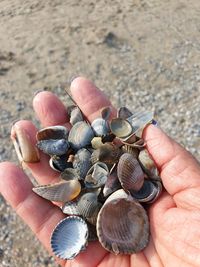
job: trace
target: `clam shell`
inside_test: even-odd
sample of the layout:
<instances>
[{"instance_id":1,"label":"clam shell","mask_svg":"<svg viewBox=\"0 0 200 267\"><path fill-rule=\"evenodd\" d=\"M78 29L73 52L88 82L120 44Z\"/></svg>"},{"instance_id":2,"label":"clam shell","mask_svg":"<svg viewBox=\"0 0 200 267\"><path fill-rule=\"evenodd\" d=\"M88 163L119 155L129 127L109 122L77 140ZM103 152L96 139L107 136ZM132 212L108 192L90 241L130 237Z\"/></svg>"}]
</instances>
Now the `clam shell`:
<instances>
[{"instance_id":1,"label":"clam shell","mask_svg":"<svg viewBox=\"0 0 200 267\"><path fill-rule=\"evenodd\" d=\"M92 217L98 205L98 197L96 193L89 192L81 196L79 200L78 199L77 207L80 213L84 218L91 217Z\"/></svg>"},{"instance_id":2,"label":"clam shell","mask_svg":"<svg viewBox=\"0 0 200 267\"><path fill-rule=\"evenodd\" d=\"M62 172L67 168L71 168L73 167L72 163L67 161L67 156L65 155L57 156L55 155L51 157L49 161L49 164L51 168L57 171Z\"/></svg>"},{"instance_id":3,"label":"clam shell","mask_svg":"<svg viewBox=\"0 0 200 267\"><path fill-rule=\"evenodd\" d=\"M74 201L69 201L65 203L62 207L62 211L64 214L73 215L81 215L79 211L77 206L78 200L72 200Z\"/></svg>"},{"instance_id":4,"label":"clam shell","mask_svg":"<svg viewBox=\"0 0 200 267\"><path fill-rule=\"evenodd\" d=\"M107 121L107 119L108 121L111 115L112 111L110 106L108 106L103 108L102 107L101 114L102 118Z\"/></svg>"},{"instance_id":5,"label":"clam shell","mask_svg":"<svg viewBox=\"0 0 200 267\"><path fill-rule=\"evenodd\" d=\"M59 223L55 228L52 234L51 239L51 244L52 250L56 256L66 260L75 258L75 256L79 254L82 250L84 250L87 244L88 238L88 227L85 221L79 217L77 216L70 216L59 222Z\"/></svg>"},{"instance_id":6,"label":"clam shell","mask_svg":"<svg viewBox=\"0 0 200 267\"><path fill-rule=\"evenodd\" d=\"M44 128L38 131L36 135L36 139L39 141L43 140L56 139L67 139L69 131L63 126L58 125L56 126L52 126Z\"/></svg>"},{"instance_id":7,"label":"clam shell","mask_svg":"<svg viewBox=\"0 0 200 267\"><path fill-rule=\"evenodd\" d=\"M110 123L110 128L111 132L117 136L119 138L124 138L131 135L132 131L132 127L130 123L127 120L119 118L114 118L116 119L112 119Z\"/></svg>"},{"instance_id":8,"label":"clam shell","mask_svg":"<svg viewBox=\"0 0 200 267\"><path fill-rule=\"evenodd\" d=\"M138 191L142 187L144 180L144 174L142 168L141 168L139 163L136 158L132 155L128 153L124 153L120 158L117 167L117 172L119 180L121 184L124 189L129 191L130 190Z\"/></svg>"},{"instance_id":9,"label":"clam shell","mask_svg":"<svg viewBox=\"0 0 200 267\"><path fill-rule=\"evenodd\" d=\"M121 149L112 143L106 143L104 144L93 152L91 156L91 160L93 164L94 163L100 161L109 164L113 164L117 162L122 154L123 153Z\"/></svg>"},{"instance_id":10,"label":"clam shell","mask_svg":"<svg viewBox=\"0 0 200 267\"><path fill-rule=\"evenodd\" d=\"M71 180L69 181L64 181L57 183L46 185L39 186L35 187L32 189L35 193L44 198L52 201L65 202L70 201L79 195L79 194L81 190L81 186L78 180Z\"/></svg>"},{"instance_id":11,"label":"clam shell","mask_svg":"<svg viewBox=\"0 0 200 267\"><path fill-rule=\"evenodd\" d=\"M57 155L59 156L64 154L68 151L69 147L69 144L67 140L63 139L56 140L50 139L48 140L42 140L37 142L37 147L45 153L51 155Z\"/></svg>"},{"instance_id":12,"label":"clam shell","mask_svg":"<svg viewBox=\"0 0 200 267\"><path fill-rule=\"evenodd\" d=\"M110 129L109 130L109 125L107 121L101 118L98 118L94 120L91 124L91 126L96 136L104 136L108 134Z\"/></svg>"},{"instance_id":13,"label":"clam shell","mask_svg":"<svg viewBox=\"0 0 200 267\"><path fill-rule=\"evenodd\" d=\"M70 107L68 107L67 111L70 118L70 122L73 126L74 125L78 122L83 121L83 116L81 111L78 107L78 106L73 105Z\"/></svg>"},{"instance_id":14,"label":"clam shell","mask_svg":"<svg viewBox=\"0 0 200 267\"><path fill-rule=\"evenodd\" d=\"M91 153L87 149L83 148L79 150L78 151L75 155L73 163L73 167L76 169L79 174L80 178L84 179L89 169L91 168L92 164L90 158L91 160Z\"/></svg>"},{"instance_id":15,"label":"clam shell","mask_svg":"<svg viewBox=\"0 0 200 267\"><path fill-rule=\"evenodd\" d=\"M72 180L79 180L80 178L80 176L76 169L72 168L68 168L66 169L60 174L60 178L67 181Z\"/></svg>"},{"instance_id":16,"label":"clam shell","mask_svg":"<svg viewBox=\"0 0 200 267\"><path fill-rule=\"evenodd\" d=\"M90 125L84 121L80 121L82 122L77 122L71 129L69 133L68 140L71 146L74 150L78 150L87 146L90 145L92 138L93 140L94 134L94 133Z\"/></svg>"},{"instance_id":17,"label":"clam shell","mask_svg":"<svg viewBox=\"0 0 200 267\"><path fill-rule=\"evenodd\" d=\"M138 159L143 169L148 176L153 179L154 178L158 177L158 171L156 166L147 149L143 149L145 150L141 150L139 154Z\"/></svg>"},{"instance_id":18,"label":"clam shell","mask_svg":"<svg viewBox=\"0 0 200 267\"><path fill-rule=\"evenodd\" d=\"M103 137L95 137L91 140L91 144L94 149L97 149L103 145L102 138Z\"/></svg>"},{"instance_id":19,"label":"clam shell","mask_svg":"<svg viewBox=\"0 0 200 267\"><path fill-rule=\"evenodd\" d=\"M91 217L86 217L87 222L88 222L93 225L96 225L98 214L102 206L103 205L99 203L96 208Z\"/></svg>"},{"instance_id":20,"label":"clam shell","mask_svg":"<svg viewBox=\"0 0 200 267\"><path fill-rule=\"evenodd\" d=\"M106 164L101 162L97 162L90 168L86 176L84 181L86 188L96 188L100 187L104 185L107 179L109 171L107 166Z\"/></svg>"},{"instance_id":21,"label":"clam shell","mask_svg":"<svg viewBox=\"0 0 200 267\"><path fill-rule=\"evenodd\" d=\"M117 116L117 117L122 119L126 119L134 114L127 108L125 107L121 107L118 109Z\"/></svg>"},{"instance_id":22,"label":"clam shell","mask_svg":"<svg viewBox=\"0 0 200 267\"><path fill-rule=\"evenodd\" d=\"M143 207L135 200L131 196L126 197L124 196L120 197L120 193L118 193L119 189L107 199L100 211L98 215L97 222L97 234L100 242L103 247L107 250L113 253L118 254L130 254L139 252L145 248L148 244L149 238L149 226L148 217ZM127 194L122 193L123 196Z\"/></svg>"},{"instance_id":23,"label":"clam shell","mask_svg":"<svg viewBox=\"0 0 200 267\"><path fill-rule=\"evenodd\" d=\"M103 193L104 197L106 197L112 193L122 187L121 186L121 185L118 178L117 173L117 166L115 163L115 166L111 169L110 174L109 174L104 187L103 189Z\"/></svg>"}]
</instances>

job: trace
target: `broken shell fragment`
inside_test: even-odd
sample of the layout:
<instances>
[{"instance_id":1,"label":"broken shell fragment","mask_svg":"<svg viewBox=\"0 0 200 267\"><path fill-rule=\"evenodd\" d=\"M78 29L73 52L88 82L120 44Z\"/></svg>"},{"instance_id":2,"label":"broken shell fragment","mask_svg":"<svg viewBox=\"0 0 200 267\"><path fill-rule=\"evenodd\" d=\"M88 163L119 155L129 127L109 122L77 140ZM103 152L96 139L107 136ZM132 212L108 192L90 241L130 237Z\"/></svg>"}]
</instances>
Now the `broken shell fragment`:
<instances>
[{"instance_id":1,"label":"broken shell fragment","mask_svg":"<svg viewBox=\"0 0 200 267\"><path fill-rule=\"evenodd\" d=\"M51 238L51 244L52 250L56 256L66 260L73 259L80 251L84 250L87 244L88 238L88 228L87 224L84 220L77 216L69 216L58 223L53 232Z\"/></svg>"},{"instance_id":2,"label":"broken shell fragment","mask_svg":"<svg viewBox=\"0 0 200 267\"><path fill-rule=\"evenodd\" d=\"M142 168L141 168L139 163L136 158L132 155L128 153L124 153L120 158L117 167L117 171L118 177L122 187L126 190L132 190L136 191L140 190L143 184L144 180L144 174Z\"/></svg>"},{"instance_id":3,"label":"broken shell fragment","mask_svg":"<svg viewBox=\"0 0 200 267\"><path fill-rule=\"evenodd\" d=\"M146 212L142 206L135 200L131 196L125 197L120 198L117 193L118 191L114 192L114 197L111 195L106 201L100 211L98 215L97 222L97 234L100 242L105 249L113 253L118 254L130 254L139 252L144 249L147 245L149 240L149 225L148 218Z\"/></svg>"},{"instance_id":4,"label":"broken shell fragment","mask_svg":"<svg viewBox=\"0 0 200 267\"><path fill-rule=\"evenodd\" d=\"M37 147L41 150L46 154L51 155L57 155L59 156L64 154L68 151L69 147L69 144L67 140L66 139L62 139L56 140L50 139L48 140L42 140L37 142Z\"/></svg>"},{"instance_id":5,"label":"broken shell fragment","mask_svg":"<svg viewBox=\"0 0 200 267\"><path fill-rule=\"evenodd\" d=\"M71 201L73 199L78 196L81 190L81 186L78 180L71 180L67 181L64 181L52 184L44 185L35 187L32 189L35 193L44 198L52 201L63 202Z\"/></svg>"},{"instance_id":6,"label":"broken shell fragment","mask_svg":"<svg viewBox=\"0 0 200 267\"><path fill-rule=\"evenodd\" d=\"M84 181L86 188L96 188L100 187L104 185L107 179L109 172L108 168L106 164L101 162L97 162L90 168L86 176Z\"/></svg>"},{"instance_id":7,"label":"broken shell fragment","mask_svg":"<svg viewBox=\"0 0 200 267\"><path fill-rule=\"evenodd\" d=\"M67 139L69 131L63 126L58 125L56 126L52 126L44 128L38 131L36 135L36 139L39 141L43 140L47 140L51 139L55 140L60 139Z\"/></svg>"}]
</instances>

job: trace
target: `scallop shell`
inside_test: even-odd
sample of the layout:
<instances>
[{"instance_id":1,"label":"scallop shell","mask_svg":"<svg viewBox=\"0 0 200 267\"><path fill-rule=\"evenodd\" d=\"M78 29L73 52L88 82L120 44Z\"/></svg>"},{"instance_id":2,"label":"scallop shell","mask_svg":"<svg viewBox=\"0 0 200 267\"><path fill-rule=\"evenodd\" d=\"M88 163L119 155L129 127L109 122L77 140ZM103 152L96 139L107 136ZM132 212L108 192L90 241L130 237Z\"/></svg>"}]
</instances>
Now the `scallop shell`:
<instances>
[{"instance_id":1,"label":"scallop shell","mask_svg":"<svg viewBox=\"0 0 200 267\"><path fill-rule=\"evenodd\" d=\"M101 118L98 118L94 120L91 124L91 126L96 136L104 136L108 134L110 129L109 130L109 125L107 121Z\"/></svg>"},{"instance_id":2,"label":"scallop shell","mask_svg":"<svg viewBox=\"0 0 200 267\"><path fill-rule=\"evenodd\" d=\"M58 125L56 126L52 126L44 128L38 131L36 135L36 139L39 141L43 140L56 139L67 139L69 131L69 130L66 129L66 127Z\"/></svg>"},{"instance_id":3,"label":"scallop shell","mask_svg":"<svg viewBox=\"0 0 200 267\"><path fill-rule=\"evenodd\" d=\"M69 133L68 140L71 146L74 150L78 150L87 146L90 145L92 138L93 140L94 135L93 131L90 125L84 121L80 121L82 122L77 122L71 129Z\"/></svg>"},{"instance_id":4,"label":"scallop shell","mask_svg":"<svg viewBox=\"0 0 200 267\"><path fill-rule=\"evenodd\" d=\"M69 107L68 107L67 111L70 118L70 122L73 126L74 125L78 122L83 121L83 116L81 111L78 106L73 105Z\"/></svg>"},{"instance_id":5,"label":"scallop shell","mask_svg":"<svg viewBox=\"0 0 200 267\"><path fill-rule=\"evenodd\" d=\"M97 234L100 242L103 247L107 250L113 253L118 254L130 254L139 252L145 248L148 244L149 240L149 226L148 217L143 207L135 200L131 196L125 197L126 193L122 193L122 197L120 197L121 192L118 194L119 189L107 199L100 211L98 215L97 222Z\"/></svg>"},{"instance_id":6,"label":"scallop shell","mask_svg":"<svg viewBox=\"0 0 200 267\"><path fill-rule=\"evenodd\" d=\"M79 150L78 151L75 155L73 163L73 167L76 169L79 174L80 178L84 179L89 169L91 168L92 164L90 158L91 160L91 153L87 149L83 148Z\"/></svg>"},{"instance_id":7,"label":"scallop shell","mask_svg":"<svg viewBox=\"0 0 200 267\"><path fill-rule=\"evenodd\" d=\"M107 166L106 164L101 162L97 162L90 168L86 176L84 181L86 188L96 188L100 187L104 185L107 179L109 171Z\"/></svg>"},{"instance_id":8,"label":"scallop shell","mask_svg":"<svg viewBox=\"0 0 200 267\"><path fill-rule=\"evenodd\" d=\"M63 259L67 260L75 258L82 250L84 250L87 244L88 238L88 227L85 221L79 217L77 216L69 216L58 223L53 232L51 238L51 244L52 250L56 256L57 256Z\"/></svg>"},{"instance_id":9,"label":"scallop shell","mask_svg":"<svg viewBox=\"0 0 200 267\"><path fill-rule=\"evenodd\" d=\"M52 184L44 185L35 187L32 189L35 193L44 198L52 201L65 202L70 201L79 195L79 194L81 190L81 186L78 180L71 180L69 181L64 181Z\"/></svg>"},{"instance_id":10,"label":"scallop shell","mask_svg":"<svg viewBox=\"0 0 200 267\"><path fill-rule=\"evenodd\" d=\"M48 140L42 140L37 142L37 147L45 153L51 155L57 155L59 156L64 154L68 151L69 147L69 144L67 140L63 139L56 140L50 139Z\"/></svg>"},{"instance_id":11,"label":"scallop shell","mask_svg":"<svg viewBox=\"0 0 200 267\"><path fill-rule=\"evenodd\" d=\"M113 164L117 162L122 154L123 153L121 149L112 143L106 143L104 144L93 152L91 158L92 163L93 163L100 161L109 164Z\"/></svg>"},{"instance_id":12,"label":"scallop shell","mask_svg":"<svg viewBox=\"0 0 200 267\"><path fill-rule=\"evenodd\" d=\"M144 174L142 168L141 168L139 163L136 158L132 155L128 153L124 153L120 158L118 163L117 170L118 177L122 186L124 189L129 191L130 190L138 191L142 187L144 180Z\"/></svg>"},{"instance_id":13,"label":"scallop shell","mask_svg":"<svg viewBox=\"0 0 200 267\"><path fill-rule=\"evenodd\" d=\"M121 107L118 109L117 116L117 117L122 119L126 119L134 114L127 108L125 107Z\"/></svg>"},{"instance_id":14,"label":"scallop shell","mask_svg":"<svg viewBox=\"0 0 200 267\"><path fill-rule=\"evenodd\" d=\"M112 119L110 123L110 128L112 133L116 135L119 138L124 138L130 136L132 133L132 127L131 125L127 120L119 118L114 118L116 119Z\"/></svg>"}]
</instances>

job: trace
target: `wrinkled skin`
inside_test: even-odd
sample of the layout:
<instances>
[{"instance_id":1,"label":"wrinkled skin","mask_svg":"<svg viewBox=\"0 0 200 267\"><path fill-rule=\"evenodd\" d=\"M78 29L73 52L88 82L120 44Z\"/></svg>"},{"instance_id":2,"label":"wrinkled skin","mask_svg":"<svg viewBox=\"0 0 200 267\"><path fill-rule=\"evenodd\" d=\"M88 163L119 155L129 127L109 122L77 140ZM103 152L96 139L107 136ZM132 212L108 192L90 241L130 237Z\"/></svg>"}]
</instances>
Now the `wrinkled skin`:
<instances>
[{"instance_id":1,"label":"wrinkled skin","mask_svg":"<svg viewBox=\"0 0 200 267\"><path fill-rule=\"evenodd\" d=\"M163 266L168 267L183 267L200 266L200 167L198 162L187 151L165 134L162 130L150 124L145 130L143 136L147 143L147 148L160 171L163 183L166 190L156 202L149 208L148 212L150 220L151 238L149 245L141 253L134 255L120 255L116 256L105 251L98 242L90 243L86 251L80 254L73 261L64 261L56 259L61 266L87 266L91 267L96 266L103 267L110 266L159 267ZM20 168L9 162L4 162L0 164L0 191L7 201L29 226L43 244L51 254L50 241L50 236L52 231L55 226L64 216L58 207L34 194L32 191L32 185L28 178ZM111 105L102 92L98 89L89 81L83 78L76 78L71 85L71 93L74 99L90 122L99 115L99 110L105 106ZM56 96L49 92L41 92L35 96L33 103L33 107L43 126L56 125L60 124L64 125L68 125L66 117L66 111L64 106ZM41 154L41 161L37 163L30 163L26 164L36 179L40 184L46 184L56 180L58 174L49 168L46 155ZM31 142L35 143L35 135L37 130L31 121L18 121L13 127L22 127L29 136ZM113 115L115 115L115 111L113 107Z\"/></svg>"}]
</instances>

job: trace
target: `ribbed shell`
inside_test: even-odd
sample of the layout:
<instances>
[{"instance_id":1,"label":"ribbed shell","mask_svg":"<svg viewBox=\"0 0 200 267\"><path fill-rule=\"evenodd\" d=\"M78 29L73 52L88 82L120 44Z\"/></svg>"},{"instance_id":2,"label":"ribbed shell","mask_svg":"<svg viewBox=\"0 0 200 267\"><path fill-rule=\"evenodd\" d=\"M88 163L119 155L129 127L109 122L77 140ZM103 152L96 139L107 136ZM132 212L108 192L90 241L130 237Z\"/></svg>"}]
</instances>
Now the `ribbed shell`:
<instances>
[{"instance_id":1,"label":"ribbed shell","mask_svg":"<svg viewBox=\"0 0 200 267\"><path fill-rule=\"evenodd\" d=\"M130 254L139 252L145 248L148 244L149 238L149 225L148 218L146 212L142 206L130 196L126 198L113 198L111 195L105 203L101 209L98 215L97 222L97 234L100 242L103 247L107 250L113 253L118 254Z\"/></svg>"},{"instance_id":2,"label":"ribbed shell","mask_svg":"<svg viewBox=\"0 0 200 267\"><path fill-rule=\"evenodd\" d=\"M98 118L94 120L91 124L91 126L96 136L104 136L108 134L109 132L109 125L107 121L101 118Z\"/></svg>"},{"instance_id":3,"label":"ribbed shell","mask_svg":"<svg viewBox=\"0 0 200 267\"><path fill-rule=\"evenodd\" d=\"M45 153L51 155L57 155L59 156L64 154L68 151L69 147L69 144L67 140L63 139L57 140L50 139L48 140L42 140L37 142L37 147Z\"/></svg>"},{"instance_id":4,"label":"ribbed shell","mask_svg":"<svg viewBox=\"0 0 200 267\"><path fill-rule=\"evenodd\" d=\"M130 146L129 144L126 144L121 147L123 148L121 148L124 153L128 153L132 155L136 158L138 158L139 152L138 148Z\"/></svg>"},{"instance_id":5,"label":"ribbed shell","mask_svg":"<svg viewBox=\"0 0 200 267\"><path fill-rule=\"evenodd\" d=\"M77 207L80 213L84 218L91 217L94 213L98 205L97 194L95 193L89 192L91 193L87 193L80 197L79 201L78 199Z\"/></svg>"},{"instance_id":6,"label":"ribbed shell","mask_svg":"<svg viewBox=\"0 0 200 267\"><path fill-rule=\"evenodd\" d=\"M68 140L71 146L74 150L78 150L85 147L86 146L90 145L92 138L93 140L94 134L94 133L90 125L84 121L80 121L82 122L77 122L71 129L69 133Z\"/></svg>"},{"instance_id":7,"label":"ribbed shell","mask_svg":"<svg viewBox=\"0 0 200 267\"><path fill-rule=\"evenodd\" d=\"M136 158L132 155L127 153L124 153L120 158L118 163L117 170L118 177L122 186L124 189L129 191L130 190L138 191L142 187L144 180L144 174L142 168L141 168L139 163Z\"/></svg>"},{"instance_id":8,"label":"ribbed shell","mask_svg":"<svg viewBox=\"0 0 200 267\"><path fill-rule=\"evenodd\" d=\"M83 148L79 150L78 151L75 155L73 163L73 166L77 171L82 179L84 179L88 171L92 165L91 160L91 154L87 149Z\"/></svg>"},{"instance_id":9,"label":"ribbed shell","mask_svg":"<svg viewBox=\"0 0 200 267\"><path fill-rule=\"evenodd\" d=\"M74 201L69 201L65 203L62 207L62 211L64 214L73 215L81 215L78 209L77 204L78 201L76 200L72 200Z\"/></svg>"},{"instance_id":10,"label":"ribbed shell","mask_svg":"<svg viewBox=\"0 0 200 267\"><path fill-rule=\"evenodd\" d=\"M93 152L91 156L91 159L92 163L95 163L99 161L109 164L113 164L117 162L122 154L123 153L121 149L115 145L111 143L106 143L104 144Z\"/></svg>"},{"instance_id":11,"label":"ribbed shell","mask_svg":"<svg viewBox=\"0 0 200 267\"><path fill-rule=\"evenodd\" d=\"M33 191L40 196L44 198L52 201L65 202L70 201L79 195L79 194L81 190L81 186L78 180L71 180L69 181L64 181L57 183L46 185L38 186L33 188Z\"/></svg>"},{"instance_id":12,"label":"ribbed shell","mask_svg":"<svg viewBox=\"0 0 200 267\"><path fill-rule=\"evenodd\" d=\"M41 140L58 139L66 139L68 135L69 131L63 126L58 125L56 126L52 126L44 128L37 132L36 137L36 138L39 142Z\"/></svg>"},{"instance_id":13,"label":"ribbed shell","mask_svg":"<svg viewBox=\"0 0 200 267\"><path fill-rule=\"evenodd\" d=\"M59 223L55 228L52 234L51 239L51 244L52 250L56 256L66 260L75 258L79 253L80 252L86 247L88 239L88 227L85 221L79 217L77 216L70 216L59 222Z\"/></svg>"}]
</instances>

